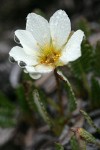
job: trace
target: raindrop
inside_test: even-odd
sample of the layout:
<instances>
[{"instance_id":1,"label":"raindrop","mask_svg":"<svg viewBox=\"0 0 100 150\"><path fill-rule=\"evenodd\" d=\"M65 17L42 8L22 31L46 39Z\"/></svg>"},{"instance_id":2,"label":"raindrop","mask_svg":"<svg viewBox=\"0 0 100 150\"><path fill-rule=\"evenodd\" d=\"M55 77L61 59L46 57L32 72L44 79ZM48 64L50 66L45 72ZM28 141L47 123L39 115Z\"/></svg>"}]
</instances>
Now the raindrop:
<instances>
[{"instance_id":1,"label":"raindrop","mask_svg":"<svg viewBox=\"0 0 100 150\"><path fill-rule=\"evenodd\" d=\"M18 44L20 44L20 42L16 35L14 35L14 41Z\"/></svg>"},{"instance_id":2,"label":"raindrop","mask_svg":"<svg viewBox=\"0 0 100 150\"><path fill-rule=\"evenodd\" d=\"M25 68L24 71L25 73L29 73L28 72Z\"/></svg>"},{"instance_id":3,"label":"raindrop","mask_svg":"<svg viewBox=\"0 0 100 150\"><path fill-rule=\"evenodd\" d=\"M26 65L26 63L22 61L20 61L19 64L20 67L25 67Z\"/></svg>"},{"instance_id":4,"label":"raindrop","mask_svg":"<svg viewBox=\"0 0 100 150\"><path fill-rule=\"evenodd\" d=\"M9 56L9 60L11 63L15 63L16 62L14 58L11 56Z\"/></svg>"}]
</instances>

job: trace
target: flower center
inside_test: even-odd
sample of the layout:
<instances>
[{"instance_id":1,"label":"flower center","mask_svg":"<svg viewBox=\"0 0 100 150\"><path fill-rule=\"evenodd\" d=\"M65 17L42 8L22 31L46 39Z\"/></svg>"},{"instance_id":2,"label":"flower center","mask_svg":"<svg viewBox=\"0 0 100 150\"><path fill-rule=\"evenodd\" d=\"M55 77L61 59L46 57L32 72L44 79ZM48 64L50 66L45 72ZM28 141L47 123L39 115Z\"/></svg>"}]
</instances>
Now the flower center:
<instances>
[{"instance_id":1,"label":"flower center","mask_svg":"<svg viewBox=\"0 0 100 150\"><path fill-rule=\"evenodd\" d=\"M39 57L39 63L42 64L53 66L58 66L59 60L60 55L61 57L61 51L56 49L57 48L53 48L53 46L49 46L48 48L47 46L41 50L40 51L38 59Z\"/></svg>"}]
</instances>

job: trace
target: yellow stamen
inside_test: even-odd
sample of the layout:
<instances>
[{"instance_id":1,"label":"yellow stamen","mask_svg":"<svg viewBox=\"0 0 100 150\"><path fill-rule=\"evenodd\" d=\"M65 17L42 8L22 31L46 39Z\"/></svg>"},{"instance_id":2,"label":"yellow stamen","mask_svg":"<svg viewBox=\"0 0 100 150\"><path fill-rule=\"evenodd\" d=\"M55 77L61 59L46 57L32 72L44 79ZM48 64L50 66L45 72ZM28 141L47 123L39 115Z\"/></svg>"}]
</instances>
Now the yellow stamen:
<instances>
[{"instance_id":1,"label":"yellow stamen","mask_svg":"<svg viewBox=\"0 0 100 150\"><path fill-rule=\"evenodd\" d=\"M52 46L46 46L42 49L39 51L38 62L41 64L52 66L57 66L57 65L59 62L59 58L61 55L61 50L59 50L55 48L51 45Z\"/></svg>"}]
</instances>

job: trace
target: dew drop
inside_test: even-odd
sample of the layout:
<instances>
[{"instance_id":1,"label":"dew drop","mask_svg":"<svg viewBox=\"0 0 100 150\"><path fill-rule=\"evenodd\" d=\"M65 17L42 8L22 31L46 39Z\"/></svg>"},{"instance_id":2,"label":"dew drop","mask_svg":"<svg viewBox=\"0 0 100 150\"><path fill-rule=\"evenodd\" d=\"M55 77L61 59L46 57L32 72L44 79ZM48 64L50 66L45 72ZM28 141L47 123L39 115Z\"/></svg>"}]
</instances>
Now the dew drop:
<instances>
[{"instance_id":1,"label":"dew drop","mask_svg":"<svg viewBox=\"0 0 100 150\"><path fill-rule=\"evenodd\" d=\"M25 68L24 71L25 73L29 73L28 72Z\"/></svg>"},{"instance_id":2,"label":"dew drop","mask_svg":"<svg viewBox=\"0 0 100 150\"><path fill-rule=\"evenodd\" d=\"M25 67L26 65L26 63L22 61L20 61L19 64L20 67Z\"/></svg>"},{"instance_id":3,"label":"dew drop","mask_svg":"<svg viewBox=\"0 0 100 150\"><path fill-rule=\"evenodd\" d=\"M18 44L20 44L20 42L16 35L14 35L14 41Z\"/></svg>"},{"instance_id":4,"label":"dew drop","mask_svg":"<svg viewBox=\"0 0 100 150\"><path fill-rule=\"evenodd\" d=\"M11 63L15 63L16 62L14 58L11 56L9 56L9 60Z\"/></svg>"}]
</instances>

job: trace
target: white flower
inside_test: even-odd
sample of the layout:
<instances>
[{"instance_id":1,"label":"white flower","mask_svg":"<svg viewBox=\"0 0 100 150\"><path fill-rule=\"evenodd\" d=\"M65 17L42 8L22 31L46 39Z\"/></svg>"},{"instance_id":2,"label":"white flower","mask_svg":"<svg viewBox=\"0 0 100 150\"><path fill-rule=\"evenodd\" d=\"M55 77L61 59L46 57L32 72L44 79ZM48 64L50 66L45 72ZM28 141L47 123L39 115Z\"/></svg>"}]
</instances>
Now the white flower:
<instances>
[{"instance_id":1,"label":"white flower","mask_svg":"<svg viewBox=\"0 0 100 150\"><path fill-rule=\"evenodd\" d=\"M18 30L14 32L16 36L19 40L22 47L16 46L12 48L9 54L11 58L18 62L20 66L25 68L32 78L36 79L41 77L41 74L50 72L56 68L54 67L66 65L68 63L77 59L81 56L81 43L84 35L83 31L79 30L78 30L72 34L71 29L71 25L70 20L68 16L65 11L59 10L57 10L50 19L49 24L46 19L41 16L34 13L30 13L27 17L26 30Z\"/></svg>"}]
</instances>

